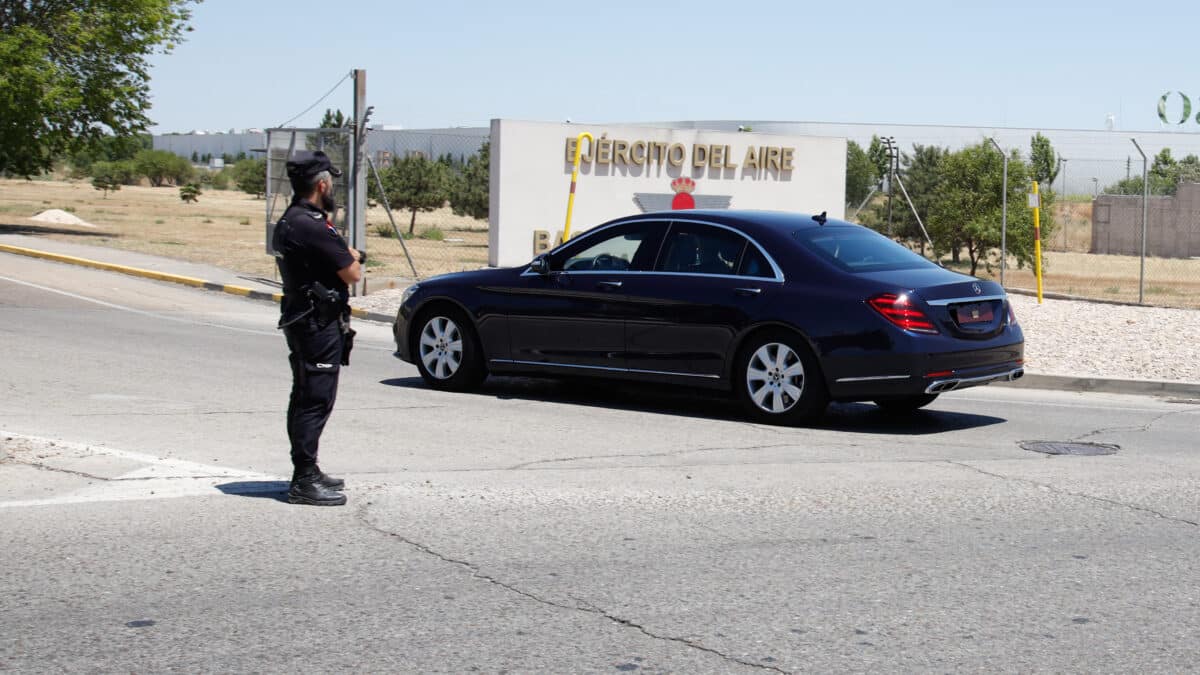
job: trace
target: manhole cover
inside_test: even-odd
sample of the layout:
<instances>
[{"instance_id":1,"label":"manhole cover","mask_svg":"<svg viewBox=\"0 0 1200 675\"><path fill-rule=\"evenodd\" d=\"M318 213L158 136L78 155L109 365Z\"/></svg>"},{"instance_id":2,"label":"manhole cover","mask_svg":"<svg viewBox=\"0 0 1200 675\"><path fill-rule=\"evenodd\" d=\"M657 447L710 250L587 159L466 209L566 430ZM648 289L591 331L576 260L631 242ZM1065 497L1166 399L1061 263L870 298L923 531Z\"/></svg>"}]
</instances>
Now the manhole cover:
<instances>
[{"instance_id":1,"label":"manhole cover","mask_svg":"<svg viewBox=\"0 0 1200 675\"><path fill-rule=\"evenodd\" d=\"M1067 455L1088 456L1109 455L1114 454L1121 448L1117 445L1111 444L1076 442L1028 441L1019 443L1021 447L1026 450L1052 455Z\"/></svg>"}]
</instances>

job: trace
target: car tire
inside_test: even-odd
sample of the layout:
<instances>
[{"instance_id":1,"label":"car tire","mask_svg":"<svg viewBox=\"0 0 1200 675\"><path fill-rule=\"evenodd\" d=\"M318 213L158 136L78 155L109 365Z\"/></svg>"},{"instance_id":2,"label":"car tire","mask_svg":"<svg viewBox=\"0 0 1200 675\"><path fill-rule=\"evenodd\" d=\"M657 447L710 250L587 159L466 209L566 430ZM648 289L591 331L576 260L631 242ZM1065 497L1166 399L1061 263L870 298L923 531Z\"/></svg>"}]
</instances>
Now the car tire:
<instances>
[{"instance_id":1,"label":"car tire","mask_svg":"<svg viewBox=\"0 0 1200 675\"><path fill-rule=\"evenodd\" d=\"M881 399L873 401L882 411L891 414L909 413L915 411L928 405L938 398L938 394L922 394Z\"/></svg>"},{"instance_id":2,"label":"car tire","mask_svg":"<svg viewBox=\"0 0 1200 675\"><path fill-rule=\"evenodd\" d=\"M481 345L472 323L462 311L447 305L439 305L421 313L417 322L418 330L413 340L413 352L418 370L427 384L434 389L459 392L475 389L487 376Z\"/></svg>"},{"instance_id":3,"label":"car tire","mask_svg":"<svg viewBox=\"0 0 1200 675\"><path fill-rule=\"evenodd\" d=\"M754 421L780 425L798 425L816 420L823 414L828 404L828 394L817 359L803 338L794 332L774 329L753 334L740 350L733 374L734 389L748 416Z\"/></svg>"}]
</instances>

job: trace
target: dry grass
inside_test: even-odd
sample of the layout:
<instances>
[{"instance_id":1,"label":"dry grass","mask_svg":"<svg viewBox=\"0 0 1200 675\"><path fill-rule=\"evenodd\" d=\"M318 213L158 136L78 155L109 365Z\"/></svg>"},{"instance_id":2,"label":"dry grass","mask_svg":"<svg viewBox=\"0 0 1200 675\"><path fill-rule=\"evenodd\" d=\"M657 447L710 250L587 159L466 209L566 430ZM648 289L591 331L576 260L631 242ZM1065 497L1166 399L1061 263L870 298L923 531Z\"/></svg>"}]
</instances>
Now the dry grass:
<instances>
[{"instance_id":1,"label":"dry grass","mask_svg":"<svg viewBox=\"0 0 1200 675\"><path fill-rule=\"evenodd\" d=\"M244 274L274 278L274 262L264 249L266 202L237 191L205 191L198 204L183 204L176 188L126 187L106 198L86 182L0 180L0 232L22 232L50 238L101 245L215 265ZM1089 255L1091 204L1057 204L1062 247L1046 242L1044 288L1047 292L1137 302L1140 261L1136 256ZM418 238L405 241L421 276L485 266L488 251L486 222L453 215L447 208L417 215L416 233L436 226L444 235L442 242ZM1149 258L1146 262L1145 298L1147 303L1166 306L1200 308L1200 260ZM376 225L388 222L384 210L377 207L368 212L369 289L385 288L413 276L398 239L378 236ZM67 210L94 225L96 229L39 224L27 218L53 208ZM1036 285L1031 269L1019 269L1012 260L1005 279L1010 287L1034 289ZM396 213L398 227L407 232L410 214ZM999 278L998 268L993 260L993 271L979 270L979 277Z\"/></svg>"},{"instance_id":2,"label":"dry grass","mask_svg":"<svg viewBox=\"0 0 1200 675\"><path fill-rule=\"evenodd\" d=\"M210 264L248 275L274 278L274 261L265 251L266 202L237 191L206 190L195 205L181 202L177 188L125 187L107 197L83 181L31 181L0 179L0 232L18 232L62 240L99 245ZM447 209L417 215L416 234L433 227L444 231L444 241L431 241L417 238L406 242L421 276L480 267L487 264L487 222L454 215ZM383 208L372 208L368 214L368 274L378 285L413 277L398 240L377 235L374 223L388 222ZM27 219L47 209L64 209L97 227L93 228L49 225ZM397 224L406 231L409 223L408 214L396 214Z\"/></svg>"}]
</instances>

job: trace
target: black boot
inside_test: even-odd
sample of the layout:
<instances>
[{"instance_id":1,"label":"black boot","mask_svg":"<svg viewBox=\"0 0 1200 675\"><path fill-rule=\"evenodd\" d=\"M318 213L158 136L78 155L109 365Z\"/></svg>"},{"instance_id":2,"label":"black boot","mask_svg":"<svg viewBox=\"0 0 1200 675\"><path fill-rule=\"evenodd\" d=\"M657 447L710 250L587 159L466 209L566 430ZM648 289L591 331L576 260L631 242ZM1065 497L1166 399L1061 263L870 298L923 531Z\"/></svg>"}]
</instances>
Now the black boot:
<instances>
[{"instance_id":1,"label":"black boot","mask_svg":"<svg viewBox=\"0 0 1200 675\"><path fill-rule=\"evenodd\" d=\"M343 479L333 477L326 474L317 467L316 470L316 482L329 490L341 491L345 488L345 483Z\"/></svg>"},{"instance_id":2,"label":"black boot","mask_svg":"<svg viewBox=\"0 0 1200 675\"><path fill-rule=\"evenodd\" d=\"M337 506L345 504L347 500L345 495L328 488L319 481L320 472L314 467L303 472L297 471L292 480L288 494L288 502L294 504L303 504L319 506Z\"/></svg>"}]
</instances>

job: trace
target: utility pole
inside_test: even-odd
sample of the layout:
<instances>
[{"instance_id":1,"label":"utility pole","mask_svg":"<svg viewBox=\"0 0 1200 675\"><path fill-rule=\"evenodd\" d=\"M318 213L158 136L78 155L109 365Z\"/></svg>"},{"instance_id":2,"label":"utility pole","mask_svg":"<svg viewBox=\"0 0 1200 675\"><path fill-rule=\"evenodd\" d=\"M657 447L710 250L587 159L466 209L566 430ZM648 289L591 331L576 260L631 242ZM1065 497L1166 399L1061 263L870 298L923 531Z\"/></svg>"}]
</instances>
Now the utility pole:
<instances>
[{"instance_id":1,"label":"utility pole","mask_svg":"<svg viewBox=\"0 0 1200 675\"><path fill-rule=\"evenodd\" d=\"M371 113L366 104L366 70L356 69L353 71L354 89L354 104L353 108L354 132L352 137L351 198L348 229L352 248L366 252L366 226L367 174L365 168L367 119ZM365 270L362 280L354 286L353 293L357 296L366 295L366 277Z\"/></svg>"},{"instance_id":2,"label":"utility pole","mask_svg":"<svg viewBox=\"0 0 1200 675\"><path fill-rule=\"evenodd\" d=\"M1007 195L1009 160L1008 154L1001 148L993 137L987 138L1000 154L1002 158L1003 166L1002 193L1001 233L1000 286L1005 287L1005 279L1007 256Z\"/></svg>"},{"instance_id":3,"label":"utility pole","mask_svg":"<svg viewBox=\"0 0 1200 675\"><path fill-rule=\"evenodd\" d=\"M892 213L893 186L897 169L897 159L894 144L894 137L889 136L881 139L885 145L887 150L889 163L888 184L887 232L889 237L893 236Z\"/></svg>"}]
</instances>

